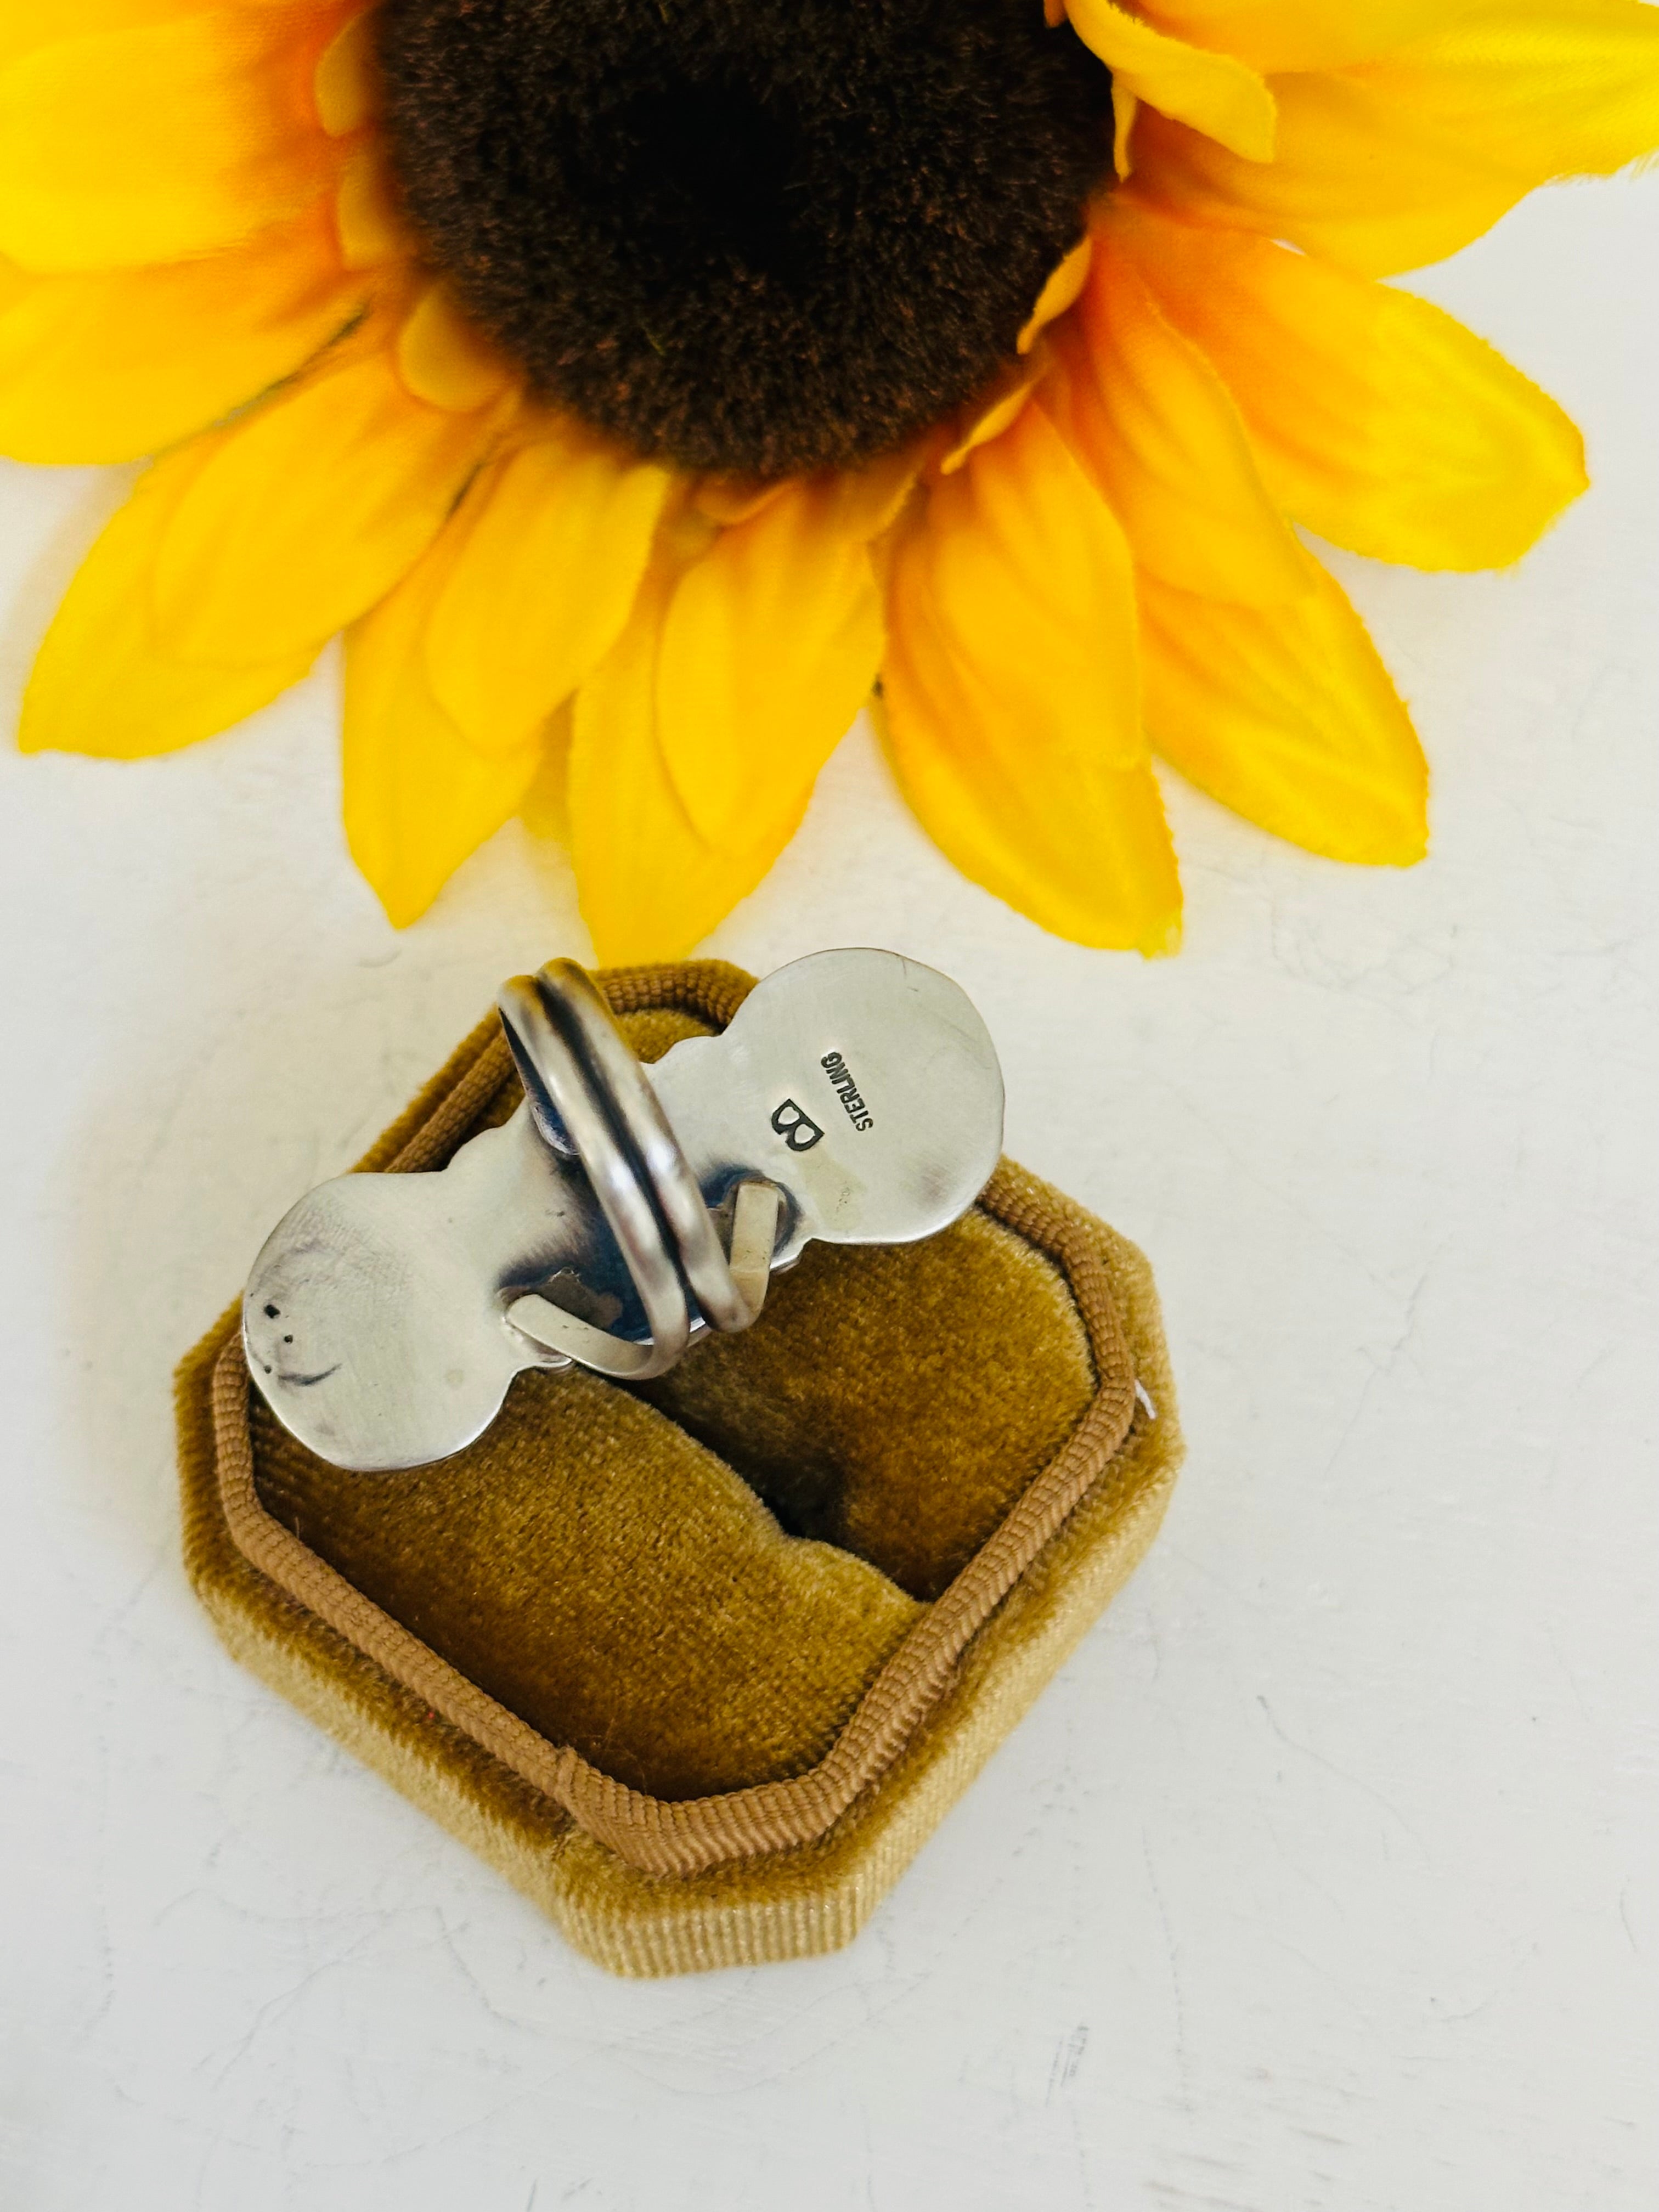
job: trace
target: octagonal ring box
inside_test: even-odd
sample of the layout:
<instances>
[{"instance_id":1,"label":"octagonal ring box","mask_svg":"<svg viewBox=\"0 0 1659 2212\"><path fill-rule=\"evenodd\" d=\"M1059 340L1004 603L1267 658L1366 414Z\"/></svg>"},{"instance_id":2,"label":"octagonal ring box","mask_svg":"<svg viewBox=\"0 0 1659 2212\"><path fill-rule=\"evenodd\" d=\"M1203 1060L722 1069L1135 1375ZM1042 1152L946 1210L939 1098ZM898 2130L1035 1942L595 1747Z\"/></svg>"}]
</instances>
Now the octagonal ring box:
<instances>
[{"instance_id":1,"label":"octagonal ring box","mask_svg":"<svg viewBox=\"0 0 1659 2212\"><path fill-rule=\"evenodd\" d=\"M1144 1553L1158 1528L1182 1451L1152 1276L1136 1249L1038 1180L1005 1161L962 1221L919 1244L809 1247L747 1333L702 1342L669 1374L629 1390L580 1370L520 1375L494 1425L463 1453L410 1472L363 1476L327 1466L279 1427L248 1382L234 1310L184 1360L177 1379L185 1554L191 1581L230 1650L540 1905L583 1953L620 1974L660 1974L820 1954L848 1942ZM520 1084L492 1012L361 1163L367 1169L428 1172L519 1103ZM726 1025L753 980L721 963L602 972L599 982L642 1060Z\"/></svg>"}]
</instances>

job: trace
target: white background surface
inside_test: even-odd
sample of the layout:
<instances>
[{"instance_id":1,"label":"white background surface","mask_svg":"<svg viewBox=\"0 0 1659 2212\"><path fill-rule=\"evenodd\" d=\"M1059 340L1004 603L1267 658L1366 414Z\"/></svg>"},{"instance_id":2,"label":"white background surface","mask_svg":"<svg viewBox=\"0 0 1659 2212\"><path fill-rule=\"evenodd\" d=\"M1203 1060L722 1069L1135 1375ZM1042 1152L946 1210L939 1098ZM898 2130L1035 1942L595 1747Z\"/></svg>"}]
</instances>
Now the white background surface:
<instances>
[{"instance_id":1,"label":"white background surface","mask_svg":"<svg viewBox=\"0 0 1659 2212\"><path fill-rule=\"evenodd\" d=\"M1557 392L1587 428L1598 487L1516 574L1455 580L1340 564L1417 712L1437 772L1435 857L1411 875L1344 872L1279 847L1170 782L1188 895L1188 950L1160 964L1060 945L956 878L903 815L866 732L836 758L794 850L711 947L761 971L823 943L884 943L948 969L977 999L1006 1062L1012 1151L1139 1240L1159 1269L1192 1449L1165 1532L1149 1562L850 1951L828 1960L650 1985L615 1983L569 1952L528 1905L222 1655L180 1572L167 1392L171 1364L225 1305L266 1227L305 1186L347 1164L520 967L586 946L563 867L508 830L401 939L350 872L337 834L332 665L238 734L154 766L0 759L6 1039L0 1598L4 1703L0 2201L23 2212L553 2212L553 2207L978 2212L1652 2212L1653 1693L1656 753L1659 728L1659 414L1653 406L1658 179L1538 200L1424 284ZM52 599L117 491L112 475L0 474L1 705L8 716Z\"/></svg>"}]
</instances>

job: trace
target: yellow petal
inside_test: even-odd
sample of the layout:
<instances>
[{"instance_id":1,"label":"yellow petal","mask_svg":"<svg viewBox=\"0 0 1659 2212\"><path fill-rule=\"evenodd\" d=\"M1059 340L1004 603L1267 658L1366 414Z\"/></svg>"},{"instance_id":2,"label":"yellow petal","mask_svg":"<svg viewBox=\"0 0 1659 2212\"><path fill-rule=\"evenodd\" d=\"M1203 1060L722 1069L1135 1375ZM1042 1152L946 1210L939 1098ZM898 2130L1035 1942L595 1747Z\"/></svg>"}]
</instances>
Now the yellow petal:
<instances>
[{"instance_id":1,"label":"yellow petal","mask_svg":"<svg viewBox=\"0 0 1659 2212\"><path fill-rule=\"evenodd\" d=\"M1280 127L1275 161L1264 167L1242 161L1212 142L1154 114L1143 118L1136 137L1136 190L1186 218L1262 231L1364 275L1384 275L1441 258L1479 235L1534 186L1564 175L1611 173L1659 145L1659 9L1638 0L1480 0L1445 27L1378 60L1338 72L1275 77Z\"/></svg>"},{"instance_id":2,"label":"yellow petal","mask_svg":"<svg viewBox=\"0 0 1659 2212\"><path fill-rule=\"evenodd\" d=\"M1179 588L1250 605L1267 605L1297 595L1308 584L1301 548L1262 483L1237 410L1211 364L1162 315L1135 264L1103 222L1097 236L1095 267L1079 309L1050 339L1062 372L1053 390L1053 406L1069 441L1122 523L1138 563Z\"/></svg>"},{"instance_id":3,"label":"yellow petal","mask_svg":"<svg viewBox=\"0 0 1659 2212\"><path fill-rule=\"evenodd\" d=\"M935 484L921 524L900 550L892 610L937 633L945 657L970 669L999 717L1014 730L1044 731L1049 749L1117 767L1134 766L1145 757L1135 661L1133 566L1122 531L1041 408L1030 406L1004 437L974 452L963 469Z\"/></svg>"},{"instance_id":4,"label":"yellow petal","mask_svg":"<svg viewBox=\"0 0 1659 2212\"><path fill-rule=\"evenodd\" d=\"M362 127L377 113L380 104L375 47L378 8L370 5L349 18L325 48L316 64L313 84L319 122L329 136L343 137Z\"/></svg>"},{"instance_id":5,"label":"yellow petal","mask_svg":"<svg viewBox=\"0 0 1659 2212\"><path fill-rule=\"evenodd\" d=\"M1360 621L1335 583L1310 558L1314 588L1291 606L1261 610L1203 601L1142 578L1141 605L1147 725L1158 750L1180 770L1224 804L1274 833L1312 851L1351 862L1410 866L1426 850L1426 768L1409 718Z\"/></svg>"},{"instance_id":6,"label":"yellow petal","mask_svg":"<svg viewBox=\"0 0 1659 2212\"><path fill-rule=\"evenodd\" d=\"M172 750L214 734L256 710L306 673L316 647L232 668L180 660L165 651L155 633L149 589L158 550L180 502L212 460L217 441L208 438L155 465L104 532L73 581L41 646L24 700L19 742L23 750L64 750L128 760Z\"/></svg>"},{"instance_id":7,"label":"yellow petal","mask_svg":"<svg viewBox=\"0 0 1659 2212\"><path fill-rule=\"evenodd\" d=\"M1114 136L1113 161L1114 173L1120 182L1132 175L1133 164L1132 139L1140 103L1135 94L1121 85L1115 85L1113 94Z\"/></svg>"},{"instance_id":8,"label":"yellow petal","mask_svg":"<svg viewBox=\"0 0 1659 2212\"><path fill-rule=\"evenodd\" d=\"M657 720L659 646L665 607L692 550L676 548L672 532L650 568L628 625L615 647L577 695L568 786L571 850L583 911L600 961L613 963L683 957L762 879L797 825L808 794L803 791L794 820L775 820L767 838L746 853L734 854L699 837L674 788L659 742Z\"/></svg>"},{"instance_id":9,"label":"yellow petal","mask_svg":"<svg viewBox=\"0 0 1659 2212\"><path fill-rule=\"evenodd\" d=\"M234 244L297 212L325 191L337 157L308 115L294 82L295 53L313 19L304 11L222 8L162 22L66 39L29 52L0 73L0 250L23 266L45 272L103 270L180 259Z\"/></svg>"},{"instance_id":10,"label":"yellow petal","mask_svg":"<svg viewBox=\"0 0 1659 2212\"><path fill-rule=\"evenodd\" d=\"M323 371L234 427L182 501L159 549L154 599L162 635L179 655L235 665L314 646L380 599L429 544L498 426L493 410L463 416L428 407L408 396L383 349Z\"/></svg>"},{"instance_id":11,"label":"yellow petal","mask_svg":"<svg viewBox=\"0 0 1659 2212\"><path fill-rule=\"evenodd\" d=\"M47 281L18 269L14 264L0 258L0 316L9 314L12 309Z\"/></svg>"},{"instance_id":12,"label":"yellow petal","mask_svg":"<svg viewBox=\"0 0 1659 2212\"><path fill-rule=\"evenodd\" d=\"M468 412L484 406L504 392L514 380L514 372L462 313L446 284L428 286L405 321L397 340L396 358L399 375L410 393L431 405L453 412Z\"/></svg>"},{"instance_id":13,"label":"yellow petal","mask_svg":"<svg viewBox=\"0 0 1659 2212\"><path fill-rule=\"evenodd\" d=\"M666 470L635 461L573 427L525 448L500 464L474 501L476 517L447 585L435 604L428 643L428 673L434 694L474 744L489 752L516 749L580 684L618 637L635 597L670 481Z\"/></svg>"},{"instance_id":14,"label":"yellow petal","mask_svg":"<svg viewBox=\"0 0 1659 2212\"><path fill-rule=\"evenodd\" d=\"M707 842L740 854L769 841L780 822L793 829L821 768L870 693L882 653L882 609L867 545L890 520L915 472L916 458L902 457L858 472L799 481L746 521L725 530L675 587L663 626L657 682L658 741L674 787L694 828Z\"/></svg>"},{"instance_id":15,"label":"yellow petal","mask_svg":"<svg viewBox=\"0 0 1659 2212\"><path fill-rule=\"evenodd\" d=\"M1039 380L1050 372L1052 359L1040 334L1034 356L1006 364L994 381L991 390L958 410L950 437L949 448L937 464L941 475L953 475L976 449L1003 435L1021 416Z\"/></svg>"},{"instance_id":16,"label":"yellow petal","mask_svg":"<svg viewBox=\"0 0 1659 2212\"><path fill-rule=\"evenodd\" d=\"M1031 406L1004 438L975 453L963 471L937 483L921 520L905 528L894 560L883 682L885 720L898 778L925 828L964 872L1052 930L1088 944L1170 950L1178 931L1179 886L1155 782L1145 761L1132 567L1121 532L1040 407Z\"/></svg>"},{"instance_id":17,"label":"yellow petal","mask_svg":"<svg viewBox=\"0 0 1659 2212\"><path fill-rule=\"evenodd\" d=\"M1047 929L1080 944L1156 954L1176 951L1180 939L1181 885L1156 781L1146 764L1120 772L1096 764L1080 769L1047 742L1047 732L1029 741L1005 719L921 622L896 618L879 698L872 709L905 798L929 835L961 872Z\"/></svg>"},{"instance_id":18,"label":"yellow petal","mask_svg":"<svg viewBox=\"0 0 1659 2212\"><path fill-rule=\"evenodd\" d=\"M1263 74L1334 68L1388 52L1456 15L1463 0L1139 0L1139 12L1158 28L1176 38L1237 56Z\"/></svg>"},{"instance_id":19,"label":"yellow petal","mask_svg":"<svg viewBox=\"0 0 1659 2212\"><path fill-rule=\"evenodd\" d=\"M486 759L468 742L433 696L426 680L423 645L427 625L460 549L461 532L446 532L395 590L348 632L343 738L343 804L347 840L353 856L395 927L405 927L422 914L462 861L517 811L542 763L539 732Z\"/></svg>"},{"instance_id":20,"label":"yellow petal","mask_svg":"<svg viewBox=\"0 0 1659 2212\"><path fill-rule=\"evenodd\" d=\"M411 246L404 228L381 144L372 136L351 147L344 156L335 201L334 213L342 261L348 270L369 270L407 257Z\"/></svg>"},{"instance_id":21,"label":"yellow petal","mask_svg":"<svg viewBox=\"0 0 1659 2212\"><path fill-rule=\"evenodd\" d=\"M1017 351L1023 356L1030 353L1040 332L1073 306L1087 282L1093 256L1093 238L1087 232L1080 242L1058 264L1045 283L1031 313L1018 337Z\"/></svg>"},{"instance_id":22,"label":"yellow petal","mask_svg":"<svg viewBox=\"0 0 1659 2212\"><path fill-rule=\"evenodd\" d=\"M565 701L550 717L543 736L541 755L535 776L520 802L519 817L533 836L556 843L568 850L572 838L568 798L569 758L573 736L574 700Z\"/></svg>"},{"instance_id":23,"label":"yellow petal","mask_svg":"<svg viewBox=\"0 0 1659 2212\"><path fill-rule=\"evenodd\" d=\"M1562 410L1500 356L1436 307L1260 240L1141 216L1120 227L1167 313L1210 356L1238 403L1268 488L1287 512L1326 538L1364 554L1431 569L1499 567L1516 559L1586 484L1581 436Z\"/></svg>"},{"instance_id":24,"label":"yellow petal","mask_svg":"<svg viewBox=\"0 0 1659 2212\"><path fill-rule=\"evenodd\" d=\"M726 526L746 521L787 489L787 479L763 480L728 472L711 472L696 478L690 494L697 513L710 522Z\"/></svg>"},{"instance_id":25,"label":"yellow petal","mask_svg":"<svg viewBox=\"0 0 1659 2212\"><path fill-rule=\"evenodd\" d=\"M1659 11L1642 0L1462 0L1437 25L1396 52L1352 70L1353 79L1389 100L1411 106L1417 123L1446 141L1472 146L1529 186L1555 177L1611 173L1659 146Z\"/></svg>"},{"instance_id":26,"label":"yellow petal","mask_svg":"<svg viewBox=\"0 0 1659 2212\"><path fill-rule=\"evenodd\" d=\"M344 327L362 303L362 284L339 271L325 210L319 208L219 257L136 272L39 278L7 305L0 295L0 451L35 462L112 462L150 453L210 424L296 369Z\"/></svg>"},{"instance_id":27,"label":"yellow petal","mask_svg":"<svg viewBox=\"0 0 1659 2212\"><path fill-rule=\"evenodd\" d=\"M29 52L59 43L68 36L88 37L167 22L200 11L204 0L71 0L71 4L34 4L34 0L8 0L0 9L0 70Z\"/></svg>"},{"instance_id":28,"label":"yellow petal","mask_svg":"<svg viewBox=\"0 0 1659 2212\"><path fill-rule=\"evenodd\" d=\"M1249 162L1269 161L1274 151L1274 97L1258 75L1232 56L1188 46L1167 36L1109 0L1066 0L1066 12L1078 35L1111 70L1115 84L1163 114L1192 126Z\"/></svg>"}]
</instances>

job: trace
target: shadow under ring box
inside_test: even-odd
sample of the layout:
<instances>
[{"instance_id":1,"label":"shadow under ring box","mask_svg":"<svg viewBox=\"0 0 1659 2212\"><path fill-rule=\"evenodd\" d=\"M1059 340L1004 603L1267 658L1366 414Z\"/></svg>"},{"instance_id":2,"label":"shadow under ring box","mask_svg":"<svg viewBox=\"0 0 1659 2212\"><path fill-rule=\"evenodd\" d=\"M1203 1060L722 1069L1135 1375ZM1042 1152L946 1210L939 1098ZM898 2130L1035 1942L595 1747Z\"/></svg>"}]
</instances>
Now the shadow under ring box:
<instances>
[{"instance_id":1,"label":"shadow under ring box","mask_svg":"<svg viewBox=\"0 0 1659 2212\"><path fill-rule=\"evenodd\" d=\"M848 1942L1143 1554L1162 1517L1182 1449L1152 1273L1132 1244L1006 1160L960 1223L910 1247L809 1247L747 1334L703 1341L667 1376L629 1390L579 1370L520 1375L495 1425L459 1455L399 1474L354 1475L325 1465L282 1430L248 1383L234 1310L184 1360L177 1379L185 1554L192 1583L230 1650L544 1908L578 1948L618 1973L659 1974L820 1954ZM360 1164L427 1172L519 1103L519 1082L492 1013ZM602 972L598 980L642 1060L725 1026L753 981L721 962Z\"/></svg>"}]
</instances>

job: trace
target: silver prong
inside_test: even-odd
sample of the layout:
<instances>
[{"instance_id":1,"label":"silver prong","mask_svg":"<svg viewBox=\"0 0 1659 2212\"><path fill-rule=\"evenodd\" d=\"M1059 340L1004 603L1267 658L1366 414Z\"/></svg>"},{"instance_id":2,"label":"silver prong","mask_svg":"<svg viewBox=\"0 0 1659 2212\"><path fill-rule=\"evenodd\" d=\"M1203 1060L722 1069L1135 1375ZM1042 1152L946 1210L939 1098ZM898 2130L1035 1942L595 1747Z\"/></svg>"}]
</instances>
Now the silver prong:
<instances>
[{"instance_id":1,"label":"silver prong","mask_svg":"<svg viewBox=\"0 0 1659 2212\"><path fill-rule=\"evenodd\" d=\"M735 1193L729 1261L730 1272L752 1323L761 1312L767 1293L782 1207L782 1194L775 1184L759 1178L741 1182Z\"/></svg>"}]
</instances>

